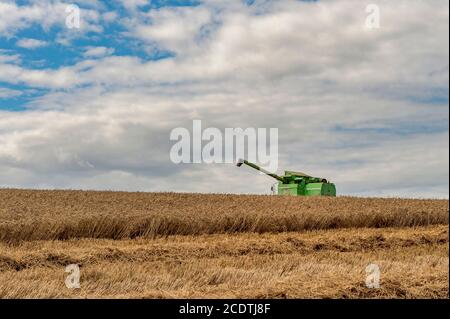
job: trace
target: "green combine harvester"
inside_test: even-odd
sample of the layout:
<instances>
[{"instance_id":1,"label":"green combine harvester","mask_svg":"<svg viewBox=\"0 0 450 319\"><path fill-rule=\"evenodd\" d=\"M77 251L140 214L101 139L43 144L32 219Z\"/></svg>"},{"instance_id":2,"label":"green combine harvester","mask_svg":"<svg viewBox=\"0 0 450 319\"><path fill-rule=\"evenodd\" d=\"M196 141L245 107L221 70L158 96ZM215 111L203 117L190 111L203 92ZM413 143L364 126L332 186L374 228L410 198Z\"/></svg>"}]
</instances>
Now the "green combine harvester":
<instances>
[{"instance_id":1,"label":"green combine harvester","mask_svg":"<svg viewBox=\"0 0 450 319\"><path fill-rule=\"evenodd\" d=\"M277 195L284 195L307 196L336 196L336 189L334 184L322 178L313 177L300 172L289 171L285 171L285 175L281 176L271 173L265 170L257 165L242 159L237 162L237 166L239 167L245 164L269 176L278 180Z\"/></svg>"}]
</instances>

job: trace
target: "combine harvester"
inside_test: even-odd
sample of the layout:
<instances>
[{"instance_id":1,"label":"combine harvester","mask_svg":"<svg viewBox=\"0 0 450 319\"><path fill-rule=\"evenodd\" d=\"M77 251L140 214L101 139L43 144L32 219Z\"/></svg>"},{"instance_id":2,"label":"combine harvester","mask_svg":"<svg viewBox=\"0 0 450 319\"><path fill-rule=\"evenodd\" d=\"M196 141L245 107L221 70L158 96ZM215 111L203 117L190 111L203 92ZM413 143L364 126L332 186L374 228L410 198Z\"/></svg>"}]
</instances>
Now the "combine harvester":
<instances>
[{"instance_id":1,"label":"combine harvester","mask_svg":"<svg viewBox=\"0 0 450 319\"><path fill-rule=\"evenodd\" d=\"M285 171L285 175L281 176L271 173L265 170L257 165L242 159L237 162L237 166L239 167L245 164L269 176L278 180L277 194L280 195L309 196L336 196L336 189L334 184L322 178L313 177L300 172L289 171ZM275 193L274 186L272 186L273 193Z\"/></svg>"}]
</instances>

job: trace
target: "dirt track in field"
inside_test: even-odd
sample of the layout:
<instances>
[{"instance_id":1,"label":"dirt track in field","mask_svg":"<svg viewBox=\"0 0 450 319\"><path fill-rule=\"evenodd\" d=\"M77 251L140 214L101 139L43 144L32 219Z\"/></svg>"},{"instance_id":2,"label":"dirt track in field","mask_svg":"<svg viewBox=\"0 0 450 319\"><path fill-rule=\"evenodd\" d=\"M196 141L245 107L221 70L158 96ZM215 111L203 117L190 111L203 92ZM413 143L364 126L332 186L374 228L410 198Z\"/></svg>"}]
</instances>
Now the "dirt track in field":
<instances>
[{"instance_id":1,"label":"dirt track in field","mask_svg":"<svg viewBox=\"0 0 450 319\"><path fill-rule=\"evenodd\" d=\"M199 298L267 298L448 298L448 200L375 199L346 197L330 198L307 198L276 196L209 195L199 194L100 192L80 191L38 191L1 189L0 194L0 298L42 297L59 298L81 297L166 298L194 297ZM79 264L81 271L81 289L67 289L64 282L67 275L64 270L67 264ZM377 264L381 272L381 289L370 289L365 286L365 267L371 263Z\"/></svg>"}]
</instances>

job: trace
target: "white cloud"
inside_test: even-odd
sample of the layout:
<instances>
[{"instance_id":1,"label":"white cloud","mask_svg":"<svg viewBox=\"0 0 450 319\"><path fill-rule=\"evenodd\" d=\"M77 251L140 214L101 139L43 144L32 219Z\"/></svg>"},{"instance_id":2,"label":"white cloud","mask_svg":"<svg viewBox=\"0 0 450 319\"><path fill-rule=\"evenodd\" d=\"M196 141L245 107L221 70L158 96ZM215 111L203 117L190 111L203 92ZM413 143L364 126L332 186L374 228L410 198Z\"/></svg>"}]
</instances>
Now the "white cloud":
<instances>
[{"instance_id":1,"label":"white cloud","mask_svg":"<svg viewBox=\"0 0 450 319\"><path fill-rule=\"evenodd\" d=\"M54 88L66 88L73 87L81 83L81 79L79 78L75 67L67 68L63 68L56 70L33 70L25 69L19 66L7 63L9 64L0 64L0 81L2 81L17 84L25 83L33 87Z\"/></svg>"},{"instance_id":2,"label":"white cloud","mask_svg":"<svg viewBox=\"0 0 450 319\"><path fill-rule=\"evenodd\" d=\"M278 127L280 140L280 168L303 170L312 174L329 178L336 182L339 194L448 197L448 105L442 102L431 105L423 102L434 97L436 91L448 96L448 13L448 1L380 1L382 16L381 29L369 31L365 29L365 1L328 1L315 3L291 1L260 2L248 7L238 2L210 1L196 8L165 8L144 13L138 11L139 3L132 6L131 18L126 21L127 33L149 49L165 49L177 53L174 58L150 61L131 56L117 56L107 47L88 48L85 57L98 57L55 69L30 69L0 56L0 81L52 89L49 93L32 101L30 111L18 113L1 112L0 121L0 186L86 188L113 189L267 193L272 180L248 170L236 170L232 165L175 165L169 162L169 131L175 127L190 127L193 119L202 119L205 126L226 127Z\"/></svg>"},{"instance_id":3,"label":"white cloud","mask_svg":"<svg viewBox=\"0 0 450 319\"><path fill-rule=\"evenodd\" d=\"M4 50L0 49L0 66L4 63L12 64L16 64L20 63L21 59L19 55L17 54L10 54L12 53L8 50Z\"/></svg>"},{"instance_id":4,"label":"white cloud","mask_svg":"<svg viewBox=\"0 0 450 319\"><path fill-rule=\"evenodd\" d=\"M0 99L3 98L8 98L15 97L21 95L21 93L20 91L6 88L1 88L0 86Z\"/></svg>"},{"instance_id":5,"label":"white cloud","mask_svg":"<svg viewBox=\"0 0 450 319\"><path fill-rule=\"evenodd\" d=\"M84 84L93 83L128 84L131 78L137 83L173 82L232 79L251 81L258 79L269 80L289 76L297 76L315 81L333 83L347 89L352 88L356 91L363 89L377 89L381 86L399 87L393 89L415 86L424 92L437 85L445 86L448 81L448 64L443 62L448 55L448 17L433 5L418 0L414 6L403 6L402 2L383 2L383 26L377 31L369 32L364 28L365 14L365 4L358 1L348 1L344 4L333 1L317 4L283 1L264 14L253 15L249 9L224 11L214 18L214 10L205 8L188 8L162 9L138 16L137 23L129 25L132 35L177 53L177 57L170 60L143 62L133 57L107 57L87 70L80 70L77 75ZM109 77L116 69L123 75L119 78ZM408 14L398 17L398 12L405 7ZM418 39L424 44L411 50ZM211 19L218 20L217 25L210 26ZM68 70L74 67L62 67Z\"/></svg>"},{"instance_id":6,"label":"white cloud","mask_svg":"<svg viewBox=\"0 0 450 319\"><path fill-rule=\"evenodd\" d=\"M0 34L8 34L15 31L28 26L32 23L36 21L42 20L45 12L39 7L34 5L32 6L17 6L16 2L10 1L0 1Z\"/></svg>"},{"instance_id":7,"label":"white cloud","mask_svg":"<svg viewBox=\"0 0 450 319\"><path fill-rule=\"evenodd\" d=\"M134 11L140 7L151 3L151 0L119 0L120 3L128 10Z\"/></svg>"},{"instance_id":8,"label":"white cloud","mask_svg":"<svg viewBox=\"0 0 450 319\"><path fill-rule=\"evenodd\" d=\"M65 10L68 4L59 0L46 0L32 1L25 5L18 5L15 1L3 0L0 3L0 35L10 37L14 35L21 30L25 29L34 25L38 26L47 31L54 26L58 26L62 28L59 37L69 39L81 36L88 32L101 32L102 28L98 24L100 18L99 9L100 5L96 5L96 1L90 3L91 8L81 8L80 18L81 20L80 25L83 26L75 31L65 27L65 22L67 15Z\"/></svg>"},{"instance_id":9,"label":"white cloud","mask_svg":"<svg viewBox=\"0 0 450 319\"><path fill-rule=\"evenodd\" d=\"M23 48L32 49L43 47L48 45L48 42L36 39L28 38L22 38L16 42L16 45Z\"/></svg>"},{"instance_id":10,"label":"white cloud","mask_svg":"<svg viewBox=\"0 0 450 319\"><path fill-rule=\"evenodd\" d=\"M86 50L83 55L88 58L95 58L107 56L111 55L115 52L114 48L109 48L100 46L98 47L87 47Z\"/></svg>"},{"instance_id":11,"label":"white cloud","mask_svg":"<svg viewBox=\"0 0 450 319\"><path fill-rule=\"evenodd\" d=\"M143 21L132 27L134 35L140 39L148 43L154 43L161 47L184 55L189 54L193 47L194 49L200 40L200 29L210 22L212 18L212 14L208 9L200 7L190 8L164 8L157 10L152 10L141 17Z\"/></svg>"}]
</instances>

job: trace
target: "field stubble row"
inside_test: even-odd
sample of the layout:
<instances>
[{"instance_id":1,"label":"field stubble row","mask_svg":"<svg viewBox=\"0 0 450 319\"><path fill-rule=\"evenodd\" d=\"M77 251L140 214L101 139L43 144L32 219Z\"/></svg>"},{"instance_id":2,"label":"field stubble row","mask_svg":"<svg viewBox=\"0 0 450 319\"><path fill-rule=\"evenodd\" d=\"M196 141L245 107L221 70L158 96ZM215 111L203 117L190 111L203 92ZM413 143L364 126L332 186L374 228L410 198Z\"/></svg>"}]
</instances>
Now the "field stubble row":
<instances>
[{"instance_id":1,"label":"field stubble row","mask_svg":"<svg viewBox=\"0 0 450 319\"><path fill-rule=\"evenodd\" d=\"M113 240L107 239L73 239L65 241L37 241L23 242L16 246L0 243L0 298L148 298L394 298L448 298L448 229L446 225L412 228L354 229L325 230L302 232L257 234L253 233L219 234L191 236L170 236L166 238ZM81 289L67 289L64 285L64 268L69 263L77 263L81 270ZM365 267L370 263L376 263L381 269L381 289L369 289L363 284L366 277Z\"/></svg>"}]
</instances>

